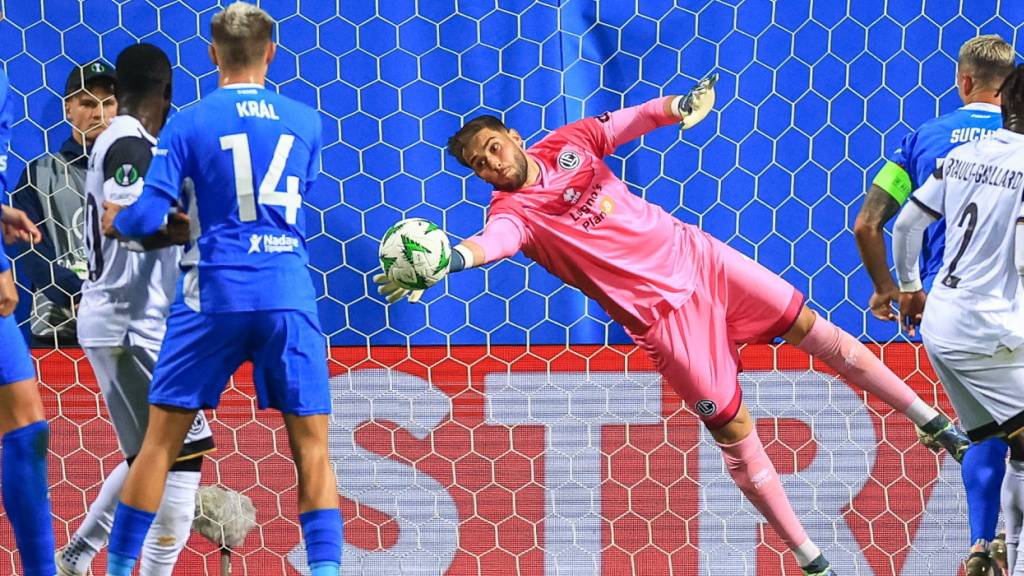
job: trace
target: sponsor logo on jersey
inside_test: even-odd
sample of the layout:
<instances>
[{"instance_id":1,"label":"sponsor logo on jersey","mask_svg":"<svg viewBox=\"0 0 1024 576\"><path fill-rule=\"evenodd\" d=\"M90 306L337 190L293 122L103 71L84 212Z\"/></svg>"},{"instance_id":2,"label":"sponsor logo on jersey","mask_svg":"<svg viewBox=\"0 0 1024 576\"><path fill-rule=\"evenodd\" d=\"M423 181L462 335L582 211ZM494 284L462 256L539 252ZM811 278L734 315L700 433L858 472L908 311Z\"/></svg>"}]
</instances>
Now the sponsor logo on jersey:
<instances>
[{"instance_id":1,"label":"sponsor logo on jersey","mask_svg":"<svg viewBox=\"0 0 1024 576\"><path fill-rule=\"evenodd\" d=\"M574 170L580 166L581 162L580 156L576 151L568 150L561 153L558 157L557 161L558 165L562 170L569 171Z\"/></svg>"},{"instance_id":2,"label":"sponsor logo on jersey","mask_svg":"<svg viewBox=\"0 0 1024 576\"><path fill-rule=\"evenodd\" d=\"M594 228L613 212L614 208L614 203L609 196L601 196L597 190L593 191L573 209L569 212L574 223L582 223L583 229L589 231Z\"/></svg>"},{"instance_id":3,"label":"sponsor logo on jersey","mask_svg":"<svg viewBox=\"0 0 1024 576\"><path fill-rule=\"evenodd\" d=\"M277 235L271 234L252 234L249 239L250 243L249 254L258 253L270 253L293 252L299 245L299 240L291 236L284 234Z\"/></svg>"},{"instance_id":4,"label":"sponsor logo on jersey","mask_svg":"<svg viewBox=\"0 0 1024 576\"><path fill-rule=\"evenodd\" d=\"M995 132L995 130L977 127L970 128L960 128L952 130L950 137L950 143L963 143L986 138Z\"/></svg>"},{"instance_id":5,"label":"sponsor logo on jersey","mask_svg":"<svg viewBox=\"0 0 1024 576\"><path fill-rule=\"evenodd\" d=\"M572 187L568 187L563 193L563 200L567 203L571 204L575 204L579 199L581 195L581 192Z\"/></svg>"},{"instance_id":6,"label":"sponsor logo on jersey","mask_svg":"<svg viewBox=\"0 0 1024 576\"><path fill-rule=\"evenodd\" d=\"M127 187L135 184L140 179L140 175L137 169L131 164L126 163L119 166L115 172L114 177L114 182L120 186Z\"/></svg>"},{"instance_id":7,"label":"sponsor logo on jersey","mask_svg":"<svg viewBox=\"0 0 1024 576\"><path fill-rule=\"evenodd\" d=\"M237 113L240 118L254 117L266 119L279 120L279 118L272 103L268 103L262 99L258 101L251 100L240 101L235 103Z\"/></svg>"}]
</instances>

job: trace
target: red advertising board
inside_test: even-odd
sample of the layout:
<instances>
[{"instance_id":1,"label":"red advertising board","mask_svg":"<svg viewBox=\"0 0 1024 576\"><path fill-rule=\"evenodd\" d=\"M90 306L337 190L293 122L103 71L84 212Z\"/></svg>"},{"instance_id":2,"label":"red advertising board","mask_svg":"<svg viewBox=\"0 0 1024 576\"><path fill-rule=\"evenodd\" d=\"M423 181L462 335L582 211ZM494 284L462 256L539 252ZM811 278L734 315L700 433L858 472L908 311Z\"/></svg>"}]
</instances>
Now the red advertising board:
<instances>
[{"instance_id":1,"label":"red advertising board","mask_svg":"<svg viewBox=\"0 0 1024 576\"><path fill-rule=\"evenodd\" d=\"M639 350L629 347L335 348L332 363L334 410L331 440L346 522L344 574L544 575L548 574L659 575L738 574L799 575L782 543L732 486L712 442ZM758 421L758 429L810 534L829 555L838 571L879 575L957 574L956 559L968 540L957 466L918 447L912 425L877 400L852 389L794 347L749 346L743 351L744 397ZM219 450L206 462L203 479L248 494L256 505L259 524L235 558L235 574L300 574L303 564L295 506L295 478L280 416L256 412L250 371L242 369L211 420ZM103 478L121 458L90 368L79 350L37 353L52 433L50 472L58 544L63 544L82 519ZM921 350L909 344L890 344L883 348L883 360L928 400L950 411ZM194 534L176 574L217 574L218 552ZM3 521L0 528L4 573L15 572L10 527Z\"/></svg>"}]
</instances>

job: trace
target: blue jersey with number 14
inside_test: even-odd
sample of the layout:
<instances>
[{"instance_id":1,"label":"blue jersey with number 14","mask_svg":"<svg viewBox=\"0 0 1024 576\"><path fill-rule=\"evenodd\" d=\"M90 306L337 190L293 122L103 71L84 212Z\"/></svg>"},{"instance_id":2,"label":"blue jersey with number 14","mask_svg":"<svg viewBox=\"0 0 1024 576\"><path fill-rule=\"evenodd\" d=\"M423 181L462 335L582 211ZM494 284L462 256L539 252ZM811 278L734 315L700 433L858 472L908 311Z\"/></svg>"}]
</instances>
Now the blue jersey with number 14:
<instances>
[{"instance_id":1,"label":"blue jersey with number 14","mask_svg":"<svg viewBox=\"0 0 1024 576\"><path fill-rule=\"evenodd\" d=\"M192 178L195 196L181 198L193 222L193 242L182 261L183 277L178 296L193 310L207 313L267 310L316 310L314 289L307 269L308 257L305 242L305 216L301 197L312 185L320 169L321 123L316 110L257 85L226 85L173 117L161 133L156 154L145 178L145 187L178 201L183 179Z\"/></svg>"}]
</instances>

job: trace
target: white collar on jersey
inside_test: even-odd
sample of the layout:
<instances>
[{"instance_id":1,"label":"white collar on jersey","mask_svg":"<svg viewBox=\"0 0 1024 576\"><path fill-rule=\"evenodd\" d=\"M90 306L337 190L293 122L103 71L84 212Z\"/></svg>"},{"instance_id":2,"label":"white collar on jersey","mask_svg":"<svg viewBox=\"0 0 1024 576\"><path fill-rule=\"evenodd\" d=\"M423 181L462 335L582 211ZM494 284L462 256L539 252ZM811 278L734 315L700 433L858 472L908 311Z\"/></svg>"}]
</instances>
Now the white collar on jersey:
<instances>
[{"instance_id":1,"label":"white collar on jersey","mask_svg":"<svg viewBox=\"0 0 1024 576\"><path fill-rule=\"evenodd\" d=\"M961 107L961 109L968 110L981 110L991 112L1001 112L1000 106L988 103L980 102L974 102L976 103L967 104Z\"/></svg>"},{"instance_id":2,"label":"white collar on jersey","mask_svg":"<svg viewBox=\"0 0 1024 576\"><path fill-rule=\"evenodd\" d=\"M262 84L250 83L233 83L231 84L225 85L221 88L230 89L257 88L262 88L266 87Z\"/></svg>"}]
</instances>

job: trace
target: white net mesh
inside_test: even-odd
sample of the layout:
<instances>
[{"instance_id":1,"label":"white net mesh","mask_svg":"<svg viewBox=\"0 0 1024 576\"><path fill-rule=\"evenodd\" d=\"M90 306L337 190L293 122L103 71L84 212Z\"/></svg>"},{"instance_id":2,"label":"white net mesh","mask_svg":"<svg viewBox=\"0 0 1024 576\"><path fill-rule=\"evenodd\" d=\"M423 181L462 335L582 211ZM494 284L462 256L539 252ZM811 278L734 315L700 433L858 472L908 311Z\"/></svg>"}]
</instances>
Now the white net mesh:
<instances>
[{"instance_id":1,"label":"white net mesh","mask_svg":"<svg viewBox=\"0 0 1024 576\"><path fill-rule=\"evenodd\" d=\"M796 0L584 2L551 0L334 2L285 0L259 3L278 21L279 50L269 80L284 93L319 108L325 125L324 174L309 197L310 252L324 330L332 341L335 411L331 440L346 520L345 574L799 574L778 538L738 494L698 421L660 381L651 365L597 306L521 257L458 275L426 293L426 306L385 306L372 289L378 242L389 225L404 217L426 217L461 239L481 228L490 191L442 154L446 139L469 114L499 112L531 142L567 121L663 94L681 93L711 69L720 71L719 111L681 140L674 130L657 131L608 160L636 192L764 263L805 292L811 305L854 334L884 343L884 360L931 401L947 406L921 353L862 312L871 288L858 260L848 226L873 172L907 130L957 105L953 57L962 41L982 31L1015 41L1024 11L1016 2L835 2ZM743 351L745 396L797 511L839 572L845 575L954 574L967 542L962 490L955 465L917 448L911 426L789 348L750 346ZM219 1L6 0L0 28L0 56L16 94L10 183L29 160L57 151L69 133L60 99L71 64L114 59L121 48L140 39L160 45L175 64L174 103L183 107L216 87L216 74L207 57L208 25ZM212 422L220 449L204 469L204 483L225 485L253 498L259 526L237 551L236 574L292 574L305 570L295 511L295 482L281 420L271 413L256 414L250 371L241 370ZM79 349L63 344L36 352L52 434L51 472L58 544L65 543L119 455L93 375ZM18 318L28 323L33 292L73 292L56 268L30 271L35 256L66 264L81 222L51 205L68 188L60 179L36 193L56 244L54 253L16 252L17 281L26 289ZM183 574L217 573L217 551L194 535L178 569ZM13 538L6 523L0 523L0 572L14 573Z\"/></svg>"}]
</instances>

